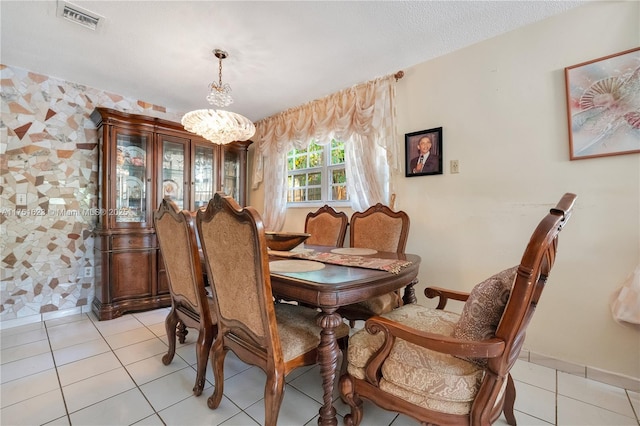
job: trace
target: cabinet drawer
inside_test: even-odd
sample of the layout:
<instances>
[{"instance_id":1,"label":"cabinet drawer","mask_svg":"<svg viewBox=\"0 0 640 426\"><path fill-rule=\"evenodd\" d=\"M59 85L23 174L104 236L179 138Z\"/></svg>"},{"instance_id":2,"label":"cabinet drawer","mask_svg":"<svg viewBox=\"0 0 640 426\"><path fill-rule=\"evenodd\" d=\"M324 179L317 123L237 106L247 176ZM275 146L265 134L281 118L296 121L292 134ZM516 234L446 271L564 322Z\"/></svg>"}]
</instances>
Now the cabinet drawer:
<instances>
[{"instance_id":1,"label":"cabinet drawer","mask_svg":"<svg viewBox=\"0 0 640 426\"><path fill-rule=\"evenodd\" d=\"M113 235L112 246L113 250L124 249L151 248L155 247L155 240L154 235L150 234L146 235Z\"/></svg>"}]
</instances>

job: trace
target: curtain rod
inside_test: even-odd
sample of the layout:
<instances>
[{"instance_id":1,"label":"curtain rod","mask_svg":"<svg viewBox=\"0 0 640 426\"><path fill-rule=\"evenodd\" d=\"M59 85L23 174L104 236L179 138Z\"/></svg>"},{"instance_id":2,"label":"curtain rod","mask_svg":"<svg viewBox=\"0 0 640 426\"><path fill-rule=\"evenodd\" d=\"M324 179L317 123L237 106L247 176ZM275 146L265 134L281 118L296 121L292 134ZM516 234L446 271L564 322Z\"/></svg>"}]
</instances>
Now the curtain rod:
<instances>
[{"instance_id":1,"label":"curtain rod","mask_svg":"<svg viewBox=\"0 0 640 426\"><path fill-rule=\"evenodd\" d=\"M396 81L396 82L404 76L404 71L400 70L394 74L393 75Z\"/></svg>"}]
</instances>

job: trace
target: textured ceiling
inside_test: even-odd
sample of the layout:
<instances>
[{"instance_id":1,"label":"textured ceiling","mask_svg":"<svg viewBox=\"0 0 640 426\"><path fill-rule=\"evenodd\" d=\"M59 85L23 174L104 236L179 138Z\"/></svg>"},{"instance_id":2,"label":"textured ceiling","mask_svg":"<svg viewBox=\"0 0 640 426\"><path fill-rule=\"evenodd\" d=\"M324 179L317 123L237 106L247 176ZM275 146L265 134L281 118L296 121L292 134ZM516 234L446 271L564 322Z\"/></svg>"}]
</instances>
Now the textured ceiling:
<instances>
[{"instance_id":1,"label":"textured ceiling","mask_svg":"<svg viewBox=\"0 0 640 426\"><path fill-rule=\"evenodd\" d=\"M581 5L585 1L422 1L418 2L386 1L277 2L217 1L75 1L72 3L104 17L99 30L92 31L56 16L56 1L15 1L1 0L0 4L1 32L0 62L182 111L210 107L205 99L208 83L218 80L218 63L211 52L215 47L227 50L230 57L223 62L223 81L231 85L235 102L228 109L245 115L254 121L364 81L394 72Z\"/></svg>"}]
</instances>

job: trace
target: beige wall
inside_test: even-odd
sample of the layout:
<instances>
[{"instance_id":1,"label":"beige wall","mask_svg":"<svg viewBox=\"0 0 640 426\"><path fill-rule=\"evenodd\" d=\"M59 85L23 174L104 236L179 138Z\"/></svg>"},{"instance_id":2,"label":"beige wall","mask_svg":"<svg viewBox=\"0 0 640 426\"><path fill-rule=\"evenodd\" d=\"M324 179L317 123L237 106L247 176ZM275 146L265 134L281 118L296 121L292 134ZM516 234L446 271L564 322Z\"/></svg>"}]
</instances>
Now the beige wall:
<instances>
[{"instance_id":1,"label":"beige wall","mask_svg":"<svg viewBox=\"0 0 640 426\"><path fill-rule=\"evenodd\" d=\"M613 322L608 305L611 295L640 261L640 156L636 154L569 162L563 67L640 46L640 2L598 2L404 70L406 76L397 84L398 143L404 145L404 133L443 126L445 173L441 175L405 178L403 173L394 177L398 208L406 211L412 219L407 251L421 255L420 286L439 285L466 290L490 274L518 263L531 232L539 220L564 192L575 192L579 196L574 215L561 235L558 259L527 336L526 349L555 358L629 376L640 377L640 333ZM302 230L307 210L290 209L284 230ZM249 191L251 205L263 210L263 187ZM448 161L460 160L460 174L449 174Z\"/></svg>"}]
</instances>

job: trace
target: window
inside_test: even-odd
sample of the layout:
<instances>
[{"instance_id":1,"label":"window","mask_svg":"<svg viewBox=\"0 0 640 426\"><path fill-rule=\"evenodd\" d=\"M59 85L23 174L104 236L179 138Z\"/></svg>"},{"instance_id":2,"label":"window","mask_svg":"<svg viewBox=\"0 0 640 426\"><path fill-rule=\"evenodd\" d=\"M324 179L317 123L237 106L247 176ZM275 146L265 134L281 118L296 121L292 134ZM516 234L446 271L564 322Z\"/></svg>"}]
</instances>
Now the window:
<instances>
[{"instance_id":1,"label":"window","mask_svg":"<svg viewBox=\"0 0 640 426\"><path fill-rule=\"evenodd\" d=\"M336 203L348 201L346 180L344 142L332 139L331 143L326 145L319 145L313 140L307 149L301 150L293 149L287 155L288 190L287 195L288 204Z\"/></svg>"}]
</instances>

